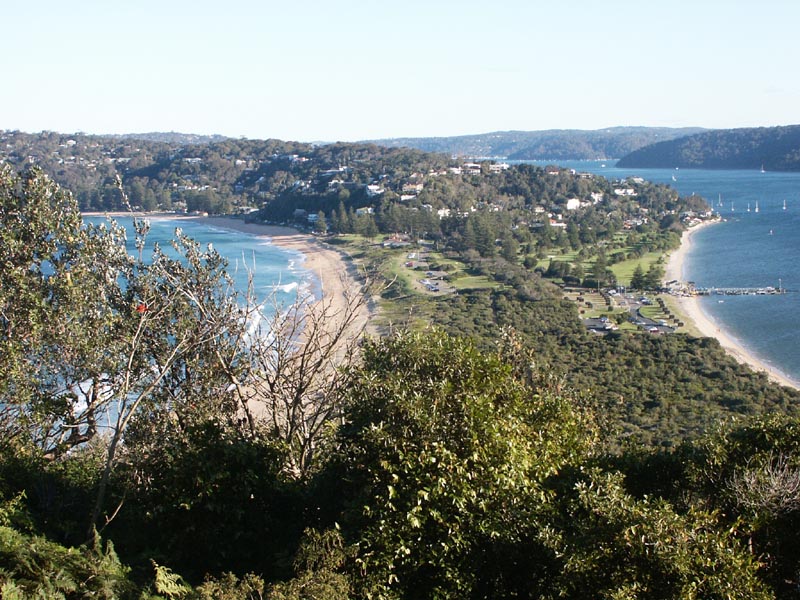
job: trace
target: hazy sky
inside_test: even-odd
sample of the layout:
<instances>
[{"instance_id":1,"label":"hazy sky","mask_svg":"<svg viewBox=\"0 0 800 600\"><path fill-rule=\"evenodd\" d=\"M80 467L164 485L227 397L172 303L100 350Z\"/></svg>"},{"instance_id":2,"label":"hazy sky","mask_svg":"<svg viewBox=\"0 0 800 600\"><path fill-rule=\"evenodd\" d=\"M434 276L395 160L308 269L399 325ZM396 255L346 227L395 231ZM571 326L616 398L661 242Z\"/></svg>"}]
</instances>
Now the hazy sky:
<instances>
[{"instance_id":1,"label":"hazy sky","mask_svg":"<svg viewBox=\"0 0 800 600\"><path fill-rule=\"evenodd\" d=\"M134 0L39 0L31 2L6 2L0 13L0 129L100 133L168 131L307 141L350 141L370 138L456 135L513 129L530 130L557 128L597 129L617 125L735 127L800 124L800 3L796 0L603 0L493 0L404 0L276 1L270 0Z\"/></svg>"}]
</instances>

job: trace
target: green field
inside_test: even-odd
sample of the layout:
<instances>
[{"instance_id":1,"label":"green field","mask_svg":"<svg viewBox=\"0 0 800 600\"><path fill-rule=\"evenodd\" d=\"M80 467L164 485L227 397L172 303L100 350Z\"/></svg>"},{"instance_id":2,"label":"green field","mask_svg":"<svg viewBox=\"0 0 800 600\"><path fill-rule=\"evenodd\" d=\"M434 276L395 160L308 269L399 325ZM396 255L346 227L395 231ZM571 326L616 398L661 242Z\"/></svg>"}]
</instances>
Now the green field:
<instances>
[{"instance_id":1,"label":"green field","mask_svg":"<svg viewBox=\"0 0 800 600\"><path fill-rule=\"evenodd\" d=\"M642 271L647 272L651 265L658 262L664 256L664 252L657 251L647 253L638 258L623 261L610 266L611 271L613 272L618 282L622 285L628 285L635 269L637 265L641 265Z\"/></svg>"},{"instance_id":2,"label":"green field","mask_svg":"<svg viewBox=\"0 0 800 600\"><path fill-rule=\"evenodd\" d=\"M493 289L499 285L485 276L477 276L465 275L465 276L452 279L449 283L458 290L473 289Z\"/></svg>"}]
</instances>

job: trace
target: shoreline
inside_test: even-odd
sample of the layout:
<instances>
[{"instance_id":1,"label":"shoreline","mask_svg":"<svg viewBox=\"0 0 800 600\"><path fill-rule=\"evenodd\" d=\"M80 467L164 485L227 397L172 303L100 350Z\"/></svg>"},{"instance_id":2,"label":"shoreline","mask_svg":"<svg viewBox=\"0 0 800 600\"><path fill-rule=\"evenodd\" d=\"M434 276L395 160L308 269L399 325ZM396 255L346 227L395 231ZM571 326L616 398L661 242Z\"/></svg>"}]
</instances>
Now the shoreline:
<instances>
[{"instance_id":1,"label":"shoreline","mask_svg":"<svg viewBox=\"0 0 800 600\"><path fill-rule=\"evenodd\" d=\"M724 329L703 311L698 296L677 296L672 296L676 306L676 310L685 321L691 322L702 336L714 338L718 340L723 349L740 363L748 366L755 371L765 373L770 380L781 385L795 389L800 389L800 384L756 356L746 348L743 344ZM683 232L680 247L670 254L665 270L666 281L675 280L684 282L683 271L685 264L685 259L692 246L692 239L697 232L706 227L719 223L721 221L711 221L702 223Z\"/></svg>"},{"instance_id":2,"label":"shoreline","mask_svg":"<svg viewBox=\"0 0 800 600\"><path fill-rule=\"evenodd\" d=\"M217 216L198 216L203 222L213 226L269 239L271 243L280 248L297 252L304 256L303 267L318 279L321 297L319 302L327 302L332 311L331 316L335 318L344 314L348 304L348 299L355 293L362 294L359 284L339 251L326 246L311 234L303 233L292 227L249 222L235 217ZM370 299L365 298L352 325L348 328L352 331L366 330L374 313Z\"/></svg>"},{"instance_id":3,"label":"shoreline","mask_svg":"<svg viewBox=\"0 0 800 600\"><path fill-rule=\"evenodd\" d=\"M267 239L277 247L297 252L303 255L303 269L308 271L318 280L321 297L319 301L328 301L334 315L342 315L349 298L359 288L359 284L339 251L326 246L312 235L301 232L293 227L246 222L242 218L225 216L187 215L170 213L112 212L84 212L83 216L104 217L136 217L163 220L199 220L206 224L223 229L244 233ZM357 329L366 329L375 311L370 298L366 298L353 325Z\"/></svg>"}]
</instances>

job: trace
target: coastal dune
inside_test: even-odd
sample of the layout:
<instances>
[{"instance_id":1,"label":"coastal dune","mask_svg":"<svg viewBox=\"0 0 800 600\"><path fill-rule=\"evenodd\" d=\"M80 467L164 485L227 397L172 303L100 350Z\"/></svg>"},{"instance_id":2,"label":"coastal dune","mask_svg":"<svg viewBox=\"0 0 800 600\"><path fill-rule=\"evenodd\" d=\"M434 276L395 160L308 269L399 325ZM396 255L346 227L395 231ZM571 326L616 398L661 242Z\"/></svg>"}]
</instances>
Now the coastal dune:
<instances>
[{"instance_id":1,"label":"coastal dune","mask_svg":"<svg viewBox=\"0 0 800 600\"><path fill-rule=\"evenodd\" d=\"M800 383L794 381L765 362L750 352L737 340L722 328L702 311L698 297L694 296L676 296L677 310L687 322L691 322L700 335L717 339L722 347L739 362L748 366L757 371L762 371L773 381L782 385L796 389L800 389ZM692 246L692 241L697 232L706 227L712 226L718 221L710 221L693 227L685 231L682 235L680 247L671 253L666 266L665 273L667 280L685 281L683 273L685 259Z\"/></svg>"}]
</instances>

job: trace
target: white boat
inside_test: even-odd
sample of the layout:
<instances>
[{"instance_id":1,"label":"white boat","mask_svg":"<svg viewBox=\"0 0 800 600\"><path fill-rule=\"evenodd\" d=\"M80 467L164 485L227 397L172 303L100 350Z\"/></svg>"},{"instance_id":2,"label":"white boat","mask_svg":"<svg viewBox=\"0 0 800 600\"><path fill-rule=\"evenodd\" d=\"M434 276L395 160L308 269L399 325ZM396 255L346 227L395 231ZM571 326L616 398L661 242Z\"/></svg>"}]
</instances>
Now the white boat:
<instances>
[{"instance_id":1,"label":"white boat","mask_svg":"<svg viewBox=\"0 0 800 600\"><path fill-rule=\"evenodd\" d=\"M767 172L765 171L763 163L762 162L761 171L759 172L763 173Z\"/></svg>"},{"instance_id":2,"label":"white boat","mask_svg":"<svg viewBox=\"0 0 800 600\"><path fill-rule=\"evenodd\" d=\"M756 201L755 206L754 212L757 213L759 212L759 206L758 201Z\"/></svg>"},{"instance_id":3,"label":"white boat","mask_svg":"<svg viewBox=\"0 0 800 600\"><path fill-rule=\"evenodd\" d=\"M784 198L783 203L783 210L786 210L787 209L786 205L786 201Z\"/></svg>"},{"instance_id":4,"label":"white boat","mask_svg":"<svg viewBox=\"0 0 800 600\"><path fill-rule=\"evenodd\" d=\"M750 205L751 204L747 203L747 212L750 212Z\"/></svg>"}]
</instances>

